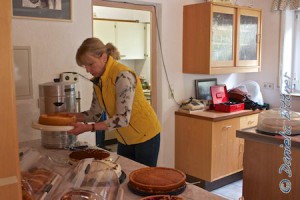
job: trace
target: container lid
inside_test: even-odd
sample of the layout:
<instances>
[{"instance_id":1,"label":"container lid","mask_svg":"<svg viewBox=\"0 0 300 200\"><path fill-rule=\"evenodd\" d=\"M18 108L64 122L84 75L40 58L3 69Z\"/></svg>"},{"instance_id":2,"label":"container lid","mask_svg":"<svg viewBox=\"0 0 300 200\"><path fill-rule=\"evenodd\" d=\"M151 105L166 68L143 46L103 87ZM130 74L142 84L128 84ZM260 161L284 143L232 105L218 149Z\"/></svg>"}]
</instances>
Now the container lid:
<instances>
[{"instance_id":1,"label":"container lid","mask_svg":"<svg viewBox=\"0 0 300 200\"><path fill-rule=\"evenodd\" d=\"M112 200L116 199L119 187L120 187L119 179L113 169L107 166L105 163L96 161L92 158L88 158L80 161L73 170L66 174L60 188L57 190L55 195L53 199L65 200L66 199L87 199L96 200Z\"/></svg>"},{"instance_id":2,"label":"container lid","mask_svg":"<svg viewBox=\"0 0 300 200\"><path fill-rule=\"evenodd\" d=\"M228 95L226 85L218 85L216 86L211 86L210 88L213 104L218 104L223 103L228 101Z\"/></svg>"},{"instance_id":3,"label":"container lid","mask_svg":"<svg viewBox=\"0 0 300 200\"><path fill-rule=\"evenodd\" d=\"M288 132L284 134L295 135L300 135L300 113L292 111L288 112L284 112L279 109L281 108L274 108L276 109L266 110L259 113L258 122L257 128L258 132L266 134L273 135L280 134L280 132L284 132L286 131ZM290 129L286 128L286 130L285 127L290 127Z\"/></svg>"},{"instance_id":4,"label":"container lid","mask_svg":"<svg viewBox=\"0 0 300 200\"><path fill-rule=\"evenodd\" d=\"M39 84L39 95L40 97L51 96L64 96L72 94L76 95L75 94L75 83L67 82L46 82L48 83Z\"/></svg>"}]
</instances>

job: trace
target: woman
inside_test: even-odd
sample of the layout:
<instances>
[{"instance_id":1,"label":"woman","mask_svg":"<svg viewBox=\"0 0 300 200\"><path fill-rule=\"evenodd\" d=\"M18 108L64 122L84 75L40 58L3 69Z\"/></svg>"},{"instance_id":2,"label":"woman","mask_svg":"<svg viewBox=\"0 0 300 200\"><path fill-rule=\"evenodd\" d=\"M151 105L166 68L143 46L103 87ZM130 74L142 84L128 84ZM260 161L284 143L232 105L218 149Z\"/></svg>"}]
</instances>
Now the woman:
<instances>
[{"instance_id":1,"label":"woman","mask_svg":"<svg viewBox=\"0 0 300 200\"><path fill-rule=\"evenodd\" d=\"M115 60L119 58L119 51L110 43L104 45L98 38L87 38L81 45L77 51L76 57L76 61L79 66L85 67L87 72L93 75L94 91L93 99L94 109L99 111L79 113L77 115L78 121L84 121L89 118L96 122L91 124L74 123L74 129L69 131L68 133L77 135L87 131L106 130L115 130L115 134L118 141L118 146L117 153L128 158L149 166L156 166L160 142L160 124L156 115L153 109L147 101L144 96L141 83L134 71ZM108 119L102 122L97 122L97 113L101 113L102 109L106 112ZM94 112L94 116L90 115Z\"/></svg>"}]
</instances>

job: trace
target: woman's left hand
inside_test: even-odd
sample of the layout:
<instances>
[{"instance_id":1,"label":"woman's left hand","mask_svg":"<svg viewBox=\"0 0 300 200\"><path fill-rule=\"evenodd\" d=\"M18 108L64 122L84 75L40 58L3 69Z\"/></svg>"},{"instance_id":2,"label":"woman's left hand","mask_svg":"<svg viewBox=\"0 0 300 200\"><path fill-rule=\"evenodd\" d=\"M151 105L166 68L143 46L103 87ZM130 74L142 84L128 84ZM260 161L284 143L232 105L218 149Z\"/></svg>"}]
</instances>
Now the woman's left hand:
<instances>
[{"instance_id":1,"label":"woman's left hand","mask_svg":"<svg viewBox=\"0 0 300 200\"><path fill-rule=\"evenodd\" d=\"M74 123L70 125L75 127L74 128L74 129L67 131L68 134L78 135L85 132L90 131L91 131L91 125L77 122L78 123Z\"/></svg>"}]
</instances>

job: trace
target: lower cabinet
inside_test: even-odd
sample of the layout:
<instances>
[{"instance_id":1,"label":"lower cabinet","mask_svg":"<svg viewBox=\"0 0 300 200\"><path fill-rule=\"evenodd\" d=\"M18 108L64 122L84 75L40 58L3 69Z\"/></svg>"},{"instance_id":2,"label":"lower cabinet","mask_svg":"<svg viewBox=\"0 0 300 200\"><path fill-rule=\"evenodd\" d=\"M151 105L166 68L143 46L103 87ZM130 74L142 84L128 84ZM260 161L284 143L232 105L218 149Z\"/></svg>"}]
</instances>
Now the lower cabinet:
<instances>
[{"instance_id":1,"label":"lower cabinet","mask_svg":"<svg viewBox=\"0 0 300 200\"><path fill-rule=\"evenodd\" d=\"M231 113L230 114L214 112L203 112L199 114L185 114L176 112L175 119L175 167L189 175L210 182L220 179L243 170L243 162L244 140L236 137L236 130L242 128L256 126L257 122L258 114L253 114L253 111L244 111L235 114Z\"/></svg>"}]
</instances>

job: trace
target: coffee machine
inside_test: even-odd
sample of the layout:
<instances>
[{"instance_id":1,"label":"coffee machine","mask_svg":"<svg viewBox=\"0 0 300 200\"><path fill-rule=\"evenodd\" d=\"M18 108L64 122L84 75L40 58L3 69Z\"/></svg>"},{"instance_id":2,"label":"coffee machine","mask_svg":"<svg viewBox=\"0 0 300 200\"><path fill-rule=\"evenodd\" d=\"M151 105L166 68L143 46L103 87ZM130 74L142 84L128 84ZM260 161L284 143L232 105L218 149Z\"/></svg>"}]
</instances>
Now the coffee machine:
<instances>
[{"instance_id":1,"label":"coffee machine","mask_svg":"<svg viewBox=\"0 0 300 200\"><path fill-rule=\"evenodd\" d=\"M80 107L80 98L76 97L75 82L48 82L39 85L39 102L40 114L45 114L61 112L77 112ZM52 130L51 132L51 128L46 131L41 130L41 141L43 146L47 148L67 148L73 144L77 141L77 136L68 134L67 131L58 131L57 128Z\"/></svg>"}]
</instances>

